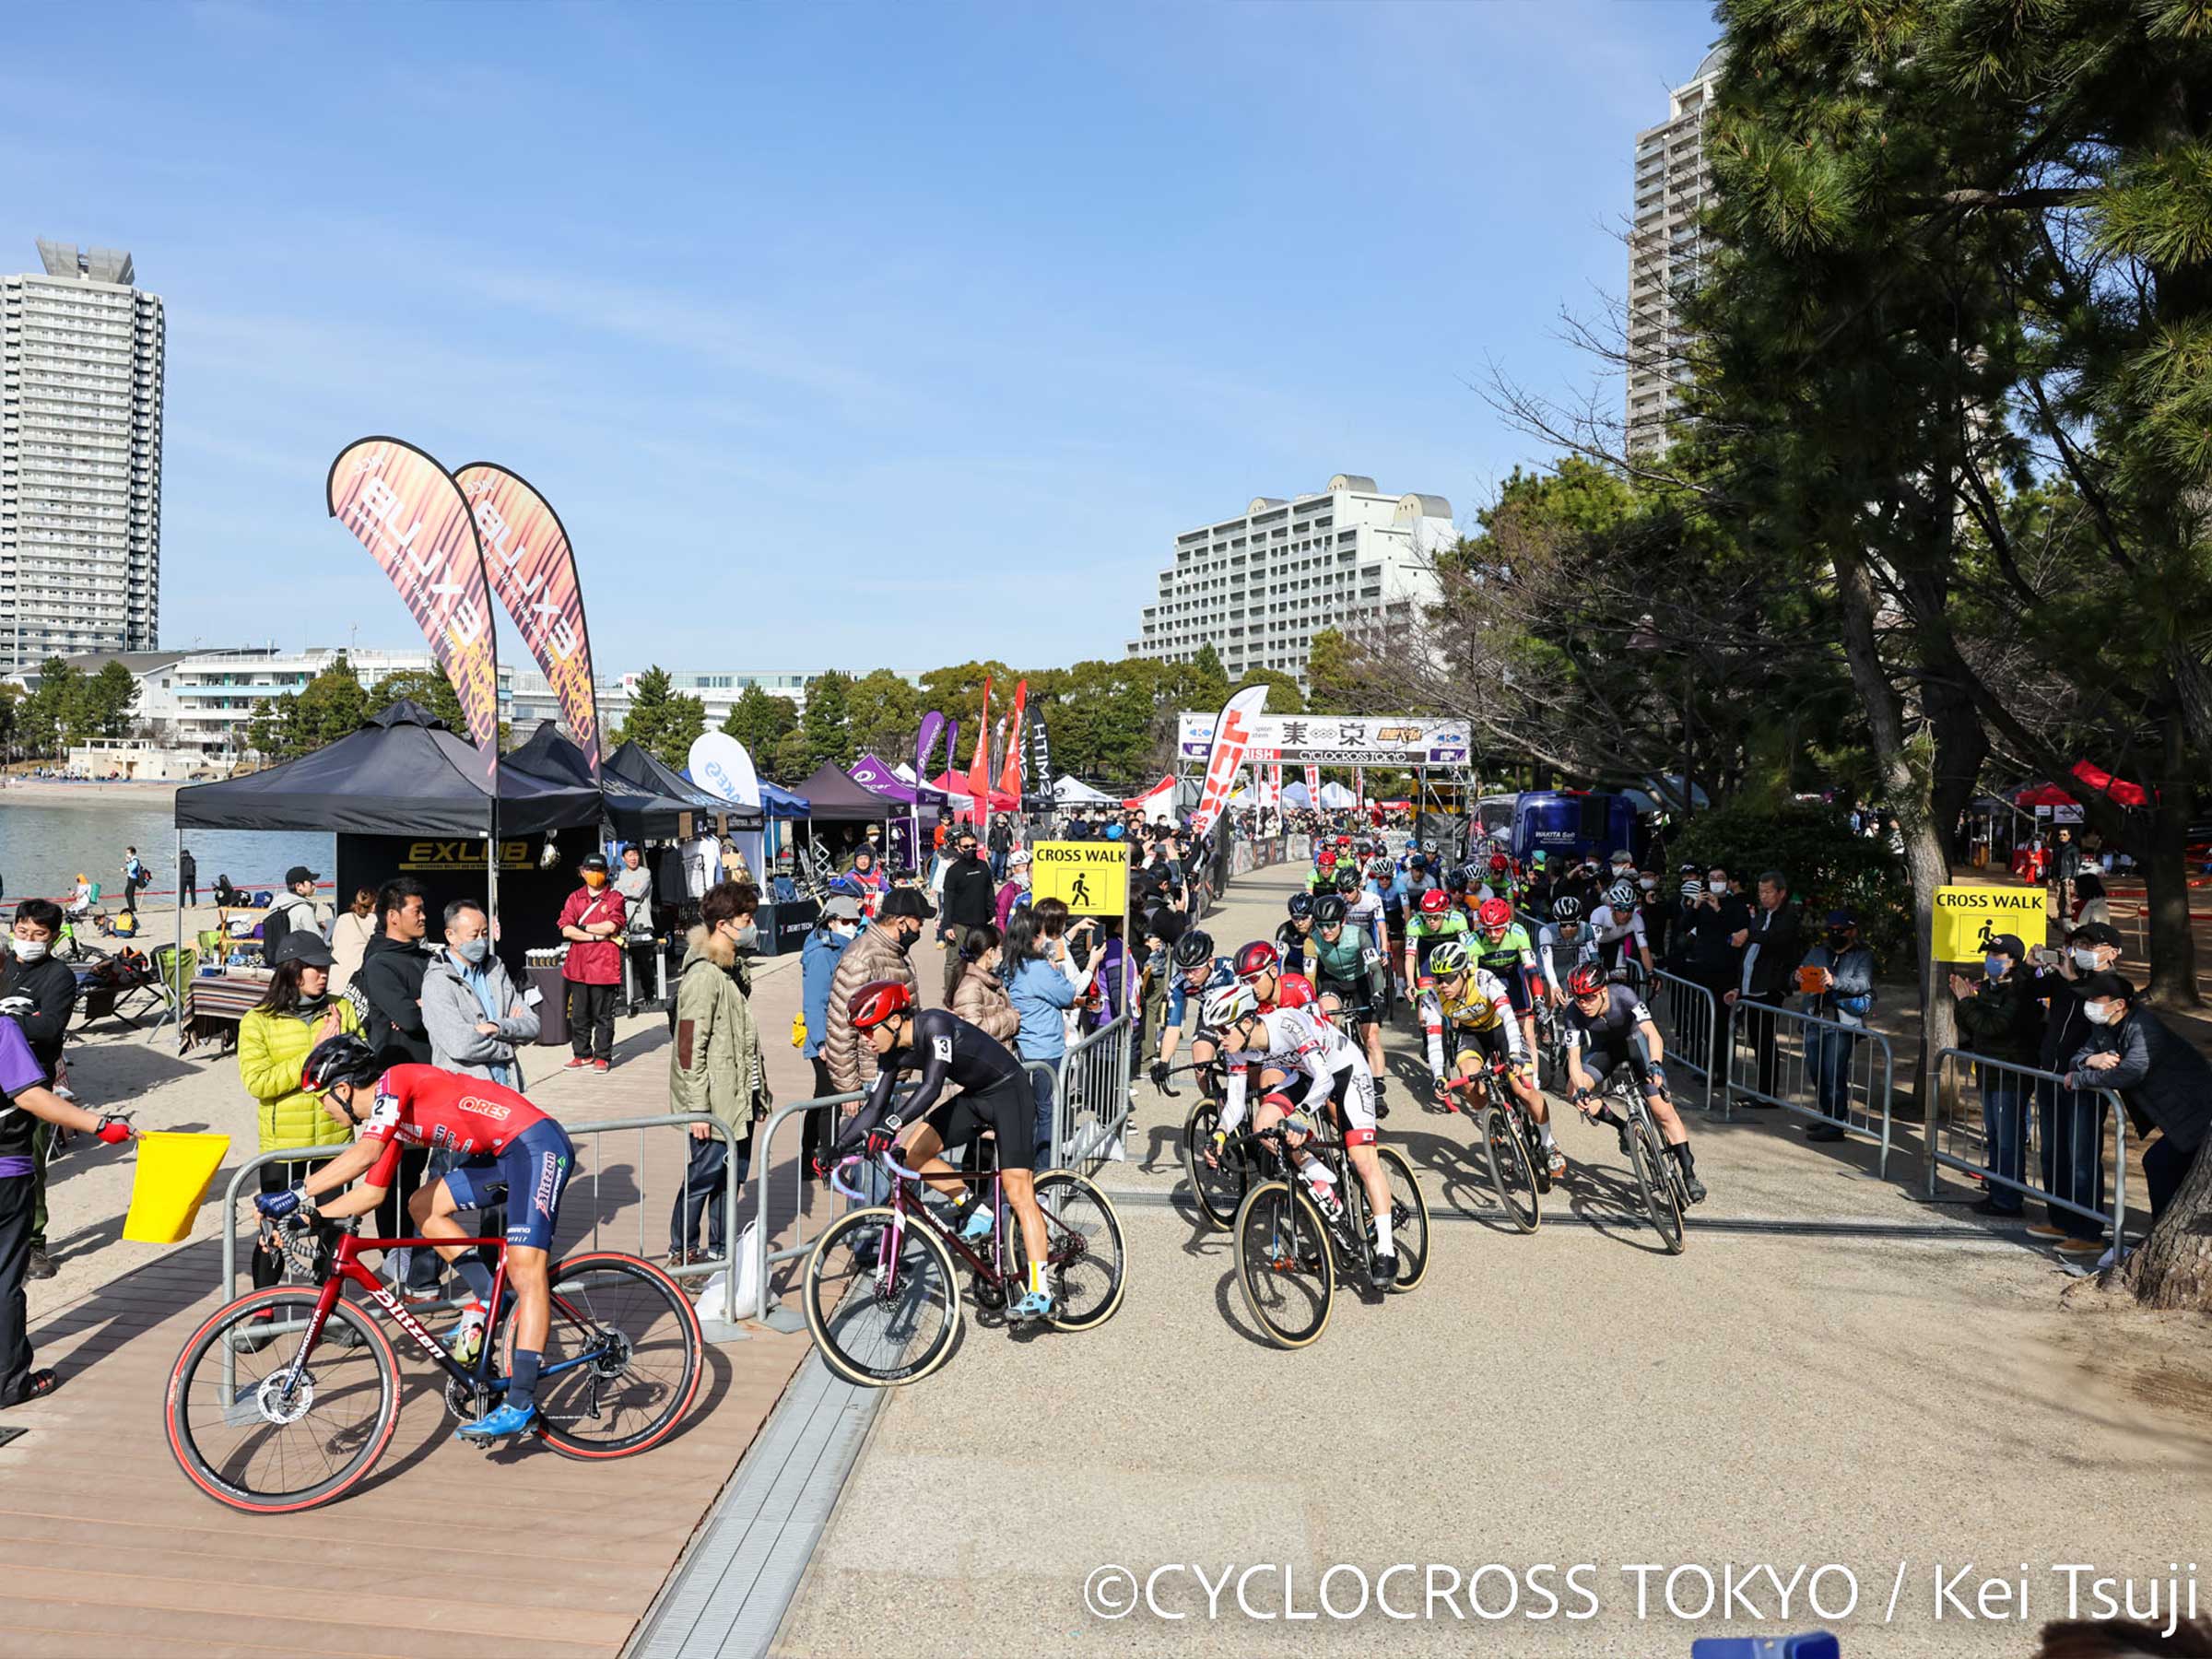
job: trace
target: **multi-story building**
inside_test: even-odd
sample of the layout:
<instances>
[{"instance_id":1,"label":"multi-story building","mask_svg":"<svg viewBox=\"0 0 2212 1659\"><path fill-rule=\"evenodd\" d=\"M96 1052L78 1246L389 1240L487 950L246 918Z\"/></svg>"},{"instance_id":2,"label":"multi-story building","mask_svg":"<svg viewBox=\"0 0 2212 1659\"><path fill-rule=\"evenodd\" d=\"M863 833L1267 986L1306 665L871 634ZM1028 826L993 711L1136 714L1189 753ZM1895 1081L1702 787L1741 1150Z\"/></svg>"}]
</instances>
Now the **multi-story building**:
<instances>
[{"instance_id":1,"label":"multi-story building","mask_svg":"<svg viewBox=\"0 0 2212 1659\"><path fill-rule=\"evenodd\" d=\"M1630 448L1645 449L1664 441L1665 423L1678 398L1677 384L1688 377L1684 355L1688 337L1679 317L1680 300L1700 281L1708 248L1700 219L1711 194L1711 170L1704 149L1704 130L1725 57L1724 47L1710 51L1688 81L1671 92L1668 120L1637 135L1627 319L1627 419Z\"/></svg>"},{"instance_id":2,"label":"multi-story building","mask_svg":"<svg viewBox=\"0 0 2212 1659\"><path fill-rule=\"evenodd\" d=\"M746 690L753 685L791 702L796 712L804 712L808 687L829 670L788 670L720 671L667 670L674 692L700 699L709 727L719 726ZM516 724L559 718L559 702L545 677L533 667L517 668L512 675L512 717ZM612 734L627 717L630 699L641 671L595 680L597 713L602 731ZM910 684L920 686L919 675L901 675Z\"/></svg>"},{"instance_id":3,"label":"multi-story building","mask_svg":"<svg viewBox=\"0 0 2212 1659\"><path fill-rule=\"evenodd\" d=\"M136 289L131 253L41 241L41 273L0 276L0 676L34 668L50 656L150 651L158 643L164 322L162 300Z\"/></svg>"},{"instance_id":4,"label":"multi-story building","mask_svg":"<svg viewBox=\"0 0 2212 1659\"><path fill-rule=\"evenodd\" d=\"M1241 515L1176 535L1172 564L1161 572L1155 602L1143 607L1139 637L1127 641L1127 653L1185 661L1211 643L1232 680L1262 667L1291 674L1304 689L1312 635L1326 628L1356 632L1416 619L1417 607L1436 601L1433 556L1458 539L1448 500L1437 495L1381 493L1369 477L1338 474L1323 492L1290 499L1255 498Z\"/></svg>"}]
</instances>

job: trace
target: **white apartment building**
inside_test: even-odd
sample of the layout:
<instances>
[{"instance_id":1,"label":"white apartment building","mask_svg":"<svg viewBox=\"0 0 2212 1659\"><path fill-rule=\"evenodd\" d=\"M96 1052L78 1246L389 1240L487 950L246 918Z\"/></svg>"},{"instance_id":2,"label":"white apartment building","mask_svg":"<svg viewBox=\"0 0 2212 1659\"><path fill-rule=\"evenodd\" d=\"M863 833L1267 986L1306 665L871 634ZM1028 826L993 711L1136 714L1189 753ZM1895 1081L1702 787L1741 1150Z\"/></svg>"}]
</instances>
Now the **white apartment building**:
<instances>
[{"instance_id":1,"label":"white apartment building","mask_svg":"<svg viewBox=\"0 0 2212 1659\"><path fill-rule=\"evenodd\" d=\"M1371 477L1338 474L1323 492L1288 499L1256 497L1241 515L1176 535L1172 564L1160 574L1156 601L1142 609L1140 635L1127 642L1128 654L1187 661L1210 642L1232 680L1261 667L1288 672L1305 689L1312 637L1328 627L1350 632L1416 619L1416 607L1436 602L1433 556L1458 539L1449 502L1440 495L1381 493Z\"/></svg>"},{"instance_id":2,"label":"white apartment building","mask_svg":"<svg viewBox=\"0 0 2212 1659\"><path fill-rule=\"evenodd\" d=\"M159 634L160 477L165 338L162 300L136 289L130 253L39 241L42 272L0 276L0 676L33 668L51 655L150 651Z\"/></svg>"},{"instance_id":3,"label":"white apartment building","mask_svg":"<svg viewBox=\"0 0 2212 1659\"><path fill-rule=\"evenodd\" d=\"M748 687L756 686L790 702L803 713L808 687L829 670L786 670L720 671L667 670L675 693L700 698L709 727L718 727ZM516 724L559 718L559 702L544 675L532 667L515 669L512 683L513 719ZM602 731L612 734L627 718L629 700L642 671L595 680L597 712ZM909 674L900 677L918 688L920 676ZM847 670L857 678L863 671Z\"/></svg>"},{"instance_id":4,"label":"white apartment building","mask_svg":"<svg viewBox=\"0 0 2212 1659\"><path fill-rule=\"evenodd\" d=\"M1671 92L1668 120L1638 135L1635 156L1627 325L1627 435L1631 449L1644 449L1664 441L1665 421L1677 398L1677 382L1688 377L1681 359L1688 337L1678 319L1678 300L1700 281L1708 250L1699 219L1711 196L1711 172L1702 137L1726 52L1717 46L1700 62L1690 80Z\"/></svg>"}]
</instances>

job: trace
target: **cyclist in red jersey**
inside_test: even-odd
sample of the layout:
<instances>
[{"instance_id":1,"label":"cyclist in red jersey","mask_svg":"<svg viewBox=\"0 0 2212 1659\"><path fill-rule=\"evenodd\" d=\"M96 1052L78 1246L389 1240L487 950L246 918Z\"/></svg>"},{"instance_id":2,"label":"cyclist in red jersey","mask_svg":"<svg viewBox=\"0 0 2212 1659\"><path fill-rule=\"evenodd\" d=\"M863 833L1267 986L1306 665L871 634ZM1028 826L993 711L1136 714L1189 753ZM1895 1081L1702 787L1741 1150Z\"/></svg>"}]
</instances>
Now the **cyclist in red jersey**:
<instances>
[{"instance_id":1,"label":"cyclist in red jersey","mask_svg":"<svg viewBox=\"0 0 2212 1659\"><path fill-rule=\"evenodd\" d=\"M573 1147L561 1126L517 1092L495 1082L413 1063L383 1068L366 1041L342 1034L320 1042L308 1057L301 1086L323 1095L325 1111L359 1132L356 1142L288 1191L258 1196L257 1208L274 1219L295 1214L335 1219L371 1213L382 1203L397 1172L402 1147L425 1146L453 1152L465 1160L408 1197L408 1214L423 1237L457 1241L434 1247L473 1289L477 1304L465 1320L479 1339L492 1287L489 1270L462 1241L471 1236L454 1218L455 1212L509 1203L506 1272L516 1299L512 1327L514 1343L505 1402L481 1420L461 1426L459 1437L487 1440L524 1431L535 1419L535 1392L549 1326L548 1265L562 1192L573 1167ZM358 1180L360 1183L325 1205L317 1200Z\"/></svg>"}]
</instances>

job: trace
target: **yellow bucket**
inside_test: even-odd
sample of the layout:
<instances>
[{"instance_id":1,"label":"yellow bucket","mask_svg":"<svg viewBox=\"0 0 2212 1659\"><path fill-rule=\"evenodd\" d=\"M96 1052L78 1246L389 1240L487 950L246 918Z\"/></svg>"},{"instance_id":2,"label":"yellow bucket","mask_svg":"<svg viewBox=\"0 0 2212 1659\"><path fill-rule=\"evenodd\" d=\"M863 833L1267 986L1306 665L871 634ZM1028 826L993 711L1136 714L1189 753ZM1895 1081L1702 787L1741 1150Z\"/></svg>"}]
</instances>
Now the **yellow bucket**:
<instances>
[{"instance_id":1,"label":"yellow bucket","mask_svg":"<svg viewBox=\"0 0 2212 1659\"><path fill-rule=\"evenodd\" d=\"M189 1237L201 1203L230 1145L229 1135L199 1133L146 1132L136 1136L136 1164L132 1198L122 1237L129 1241L158 1243L180 1242Z\"/></svg>"}]
</instances>

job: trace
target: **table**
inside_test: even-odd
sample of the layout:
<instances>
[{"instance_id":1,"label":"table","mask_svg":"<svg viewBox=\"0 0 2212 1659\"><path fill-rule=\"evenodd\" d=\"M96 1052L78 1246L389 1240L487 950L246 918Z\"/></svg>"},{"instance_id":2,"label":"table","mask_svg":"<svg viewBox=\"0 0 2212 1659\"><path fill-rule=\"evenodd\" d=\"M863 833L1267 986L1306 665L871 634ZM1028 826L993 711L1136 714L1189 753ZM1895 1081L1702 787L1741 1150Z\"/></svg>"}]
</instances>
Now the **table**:
<instances>
[{"instance_id":1,"label":"table","mask_svg":"<svg viewBox=\"0 0 2212 1659\"><path fill-rule=\"evenodd\" d=\"M180 1053L204 1039L235 1041L236 1029L243 1015L258 1005L268 993L271 975L266 971L234 972L213 976L196 976L188 982L185 1012L181 1031Z\"/></svg>"}]
</instances>

